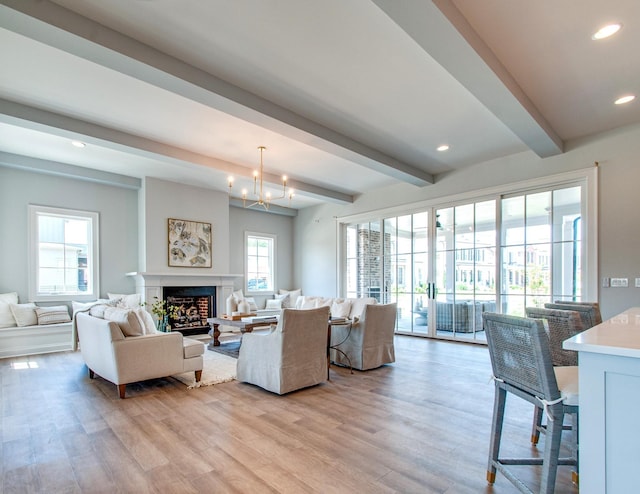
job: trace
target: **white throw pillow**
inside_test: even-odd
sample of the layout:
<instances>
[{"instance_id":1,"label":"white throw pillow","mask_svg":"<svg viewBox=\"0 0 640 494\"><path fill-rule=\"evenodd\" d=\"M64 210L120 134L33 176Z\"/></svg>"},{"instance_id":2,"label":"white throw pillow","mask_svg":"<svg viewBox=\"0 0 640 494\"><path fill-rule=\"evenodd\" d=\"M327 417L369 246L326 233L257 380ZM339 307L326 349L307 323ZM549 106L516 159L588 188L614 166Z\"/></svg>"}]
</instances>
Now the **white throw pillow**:
<instances>
[{"instance_id":1,"label":"white throw pillow","mask_svg":"<svg viewBox=\"0 0 640 494\"><path fill-rule=\"evenodd\" d=\"M254 297L247 297L243 300L249 304L249 310L250 312L254 312L259 309L258 308Z\"/></svg>"},{"instance_id":2,"label":"white throw pillow","mask_svg":"<svg viewBox=\"0 0 640 494\"><path fill-rule=\"evenodd\" d=\"M285 295L289 297L283 299L282 308L291 308L295 307L298 299L301 295L301 289L292 290L288 290L280 289L279 292L279 296Z\"/></svg>"},{"instance_id":3,"label":"white throw pillow","mask_svg":"<svg viewBox=\"0 0 640 494\"><path fill-rule=\"evenodd\" d=\"M319 299L316 297L304 297L303 301L299 307L301 309L313 309L318 307L318 303ZM295 307L298 308L298 306Z\"/></svg>"},{"instance_id":4,"label":"white throw pillow","mask_svg":"<svg viewBox=\"0 0 640 494\"><path fill-rule=\"evenodd\" d=\"M326 307L331 307L335 299L331 298L326 298L318 297L317 303L317 307L323 307L328 306Z\"/></svg>"},{"instance_id":5,"label":"white throw pillow","mask_svg":"<svg viewBox=\"0 0 640 494\"><path fill-rule=\"evenodd\" d=\"M37 306L33 303L26 303L24 304L9 304L10 309L13 316L18 327L37 325L38 324L37 320L37 316L35 310Z\"/></svg>"},{"instance_id":6,"label":"white throw pillow","mask_svg":"<svg viewBox=\"0 0 640 494\"><path fill-rule=\"evenodd\" d=\"M107 307L104 311L104 319L115 322L118 324L122 332L126 336L140 336L144 334L144 329L141 324L139 319L134 310L117 307Z\"/></svg>"},{"instance_id":7,"label":"white throw pillow","mask_svg":"<svg viewBox=\"0 0 640 494\"><path fill-rule=\"evenodd\" d=\"M35 310L37 318L37 324L40 325L54 324L70 322L71 320L67 305L62 305L60 306L38 307Z\"/></svg>"},{"instance_id":8,"label":"white throw pillow","mask_svg":"<svg viewBox=\"0 0 640 494\"><path fill-rule=\"evenodd\" d=\"M351 302L347 300L340 302L334 300L333 305L332 303L330 312L332 317L343 317L348 318L350 314L351 306Z\"/></svg>"},{"instance_id":9,"label":"white throw pillow","mask_svg":"<svg viewBox=\"0 0 640 494\"><path fill-rule=\"evenodd\" d=\"M153 334L157 333L157 329L152 316L147 310L142 307L137 308L139 309L134 309L135 314L136 314L143 329L145 334Z\"/></svg>"},{"instance_id":10,"label":"white throw pillow","mask_svg":"<svg viewBox=\"0 0 640 494\"><path fill-rule=\"evenodd\" d=\"M123 308L137 308L141 306L141 294L116 294L108 293L108 298L112 301L116 301L116 306Z\"/></svg>"},{"instance_id":11,"label":"white throw pillow","mask_svg":"<svg viewBox=\"0 0 640 494\"><path fill-rule=\"evenodd\" d=\"M91 316L103 319L105 318L104 315L105 310L110 307L115 307L113 306L108 304L98 303L94 305L89 309L89 313Z\"/></svg>"},{"instance_id":12,"label":"white throw pillow","mask_svg":"<svg viewBox=\"0 0 640 494\"><path fill-rule=\"evenodd\" d=\"M98 303L98 301L96 301L85 303L74 301L72 301L72 312L74 316L79 312L88 312L90 308L94 305Z\"/></svg>"},{"instance_id":13,"label":"white throw pillow","mask_svg":"<svg viewBox=\"0 0 640 494\"><path fill-rule=\"evenodd\" d=\"M286 294L282 294L278 295L279 294L274 294L274 299L278 300L280 302L281 308L286 308L290 307L288 300L289 295L287 292Z\"/></svg>"},{"instance_id":14,"label":"white throw pillow","mask_svg":"<svg viewBox=\"0 0 640 494\"><path fill-rule=\"evenodd\" d=\"M277 309L282 309L281 300L277 299L267 299L265 309L272 309L270 310Z\"/></svg>"},{"instance_id":15,"label":"white throw pillow","mask_svg":"<svg viewBox=\"0 0 640 494\"><path fill-rule=\"evenodd\" d=\"M0 328L12 327L16 327L16 322L11 311L9 304L18 304L18 296L17 292L6 293L0 294Z\"/></svg>"}]
</instances>

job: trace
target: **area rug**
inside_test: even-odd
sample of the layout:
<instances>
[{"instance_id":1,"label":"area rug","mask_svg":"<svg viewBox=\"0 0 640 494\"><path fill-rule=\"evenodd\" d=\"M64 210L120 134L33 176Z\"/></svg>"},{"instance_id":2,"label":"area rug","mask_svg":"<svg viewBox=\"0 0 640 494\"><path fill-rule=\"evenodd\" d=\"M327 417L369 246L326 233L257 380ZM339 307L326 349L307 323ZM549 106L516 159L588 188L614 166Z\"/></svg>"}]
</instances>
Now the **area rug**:
<instances>
[{"instance_id":1,"label":"area rug","mask_svg":"<svg viewBox=\"0 0 640 494\"><path fill-rule=\"evenodd\" d=\"M195 383L194 371L172 376L187 386L190 389L203 386L208 386L231 381L236 378L236 367L237 361L236 359L220 353L205 349L203 360L203 370L200 383Z\"/></svg>"},{"instance_id":2,"label":"area rug","mask_svg":"<svg viewBox=\"0 0 640 494\"><path fill-rule=\"evenodd\" d=\"M237 340L225 342L221 341L221 346L213 347L211 351L237 359L238 358L241 341L242 340L238 339Z\"/></svg>"}]
</instances>

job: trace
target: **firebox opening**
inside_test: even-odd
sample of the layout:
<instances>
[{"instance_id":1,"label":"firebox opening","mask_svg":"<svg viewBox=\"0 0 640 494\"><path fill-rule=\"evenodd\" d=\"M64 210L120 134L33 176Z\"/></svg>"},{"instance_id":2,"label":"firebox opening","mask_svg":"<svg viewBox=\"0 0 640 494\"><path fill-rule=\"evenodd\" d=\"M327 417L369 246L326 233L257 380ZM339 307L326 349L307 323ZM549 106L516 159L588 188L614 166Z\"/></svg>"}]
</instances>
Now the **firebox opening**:
<instances>
[{"instance_id":1,"label":"firebox opening","mask_svg":"<svg viewBox=\"0 0 640 494\"><path fill-rule=\"evenodd\" d=\"M175 317L169 316L169 324L174 331L179 331L186 335L205 333L210 329L206 318L216 317L216 302L215 298L216 287L163 287L163 297L166 302L167 308L172 307L176 308Z\"/></svg>"}]
</instances>

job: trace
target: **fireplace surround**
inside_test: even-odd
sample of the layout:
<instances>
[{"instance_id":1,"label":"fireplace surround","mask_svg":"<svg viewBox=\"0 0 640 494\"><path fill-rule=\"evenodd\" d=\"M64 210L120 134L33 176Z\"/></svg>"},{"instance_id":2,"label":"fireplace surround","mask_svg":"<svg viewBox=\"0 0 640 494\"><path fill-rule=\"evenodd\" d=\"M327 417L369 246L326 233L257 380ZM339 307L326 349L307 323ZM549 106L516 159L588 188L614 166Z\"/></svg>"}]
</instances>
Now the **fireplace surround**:
<instances>
[{"instance_id":1,"label":"fireplace surround","mask_svg":"<svg viewBox=\"0 0 640 494\"><path fill-rule=\"evenodd\" d=\"M232 274L174 273L131 272L126 275L135 278L136 292L141 294L142 301L151 304L157 299L165 300L165 288L170 294L171 290L181 296L196 298L208 296L211 306L210 311L212 317L225 313L224 301L234 290L234 283L243 279L243 275Z\"/></svg>"}]
</instances>

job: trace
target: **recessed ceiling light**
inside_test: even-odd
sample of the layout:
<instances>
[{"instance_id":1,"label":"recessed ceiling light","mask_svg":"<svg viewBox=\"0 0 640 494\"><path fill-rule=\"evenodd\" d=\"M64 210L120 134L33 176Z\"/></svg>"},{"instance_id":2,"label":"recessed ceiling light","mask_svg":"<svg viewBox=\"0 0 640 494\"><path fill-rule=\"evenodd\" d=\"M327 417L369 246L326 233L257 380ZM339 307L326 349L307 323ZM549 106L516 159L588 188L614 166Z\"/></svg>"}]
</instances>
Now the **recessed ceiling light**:
<instances>
[{"instance_id":1,"label":"recessed ceiling light","mask_svg":"<svg viewBox=\"0 0 640 494\"><path fill-rule=\"evenodd\" d=\"M613 102L617 105L621 105L629 102L635 99L635 95L626 95L624 96L619 98Z\"/></svg>"},{"instance_id":2,"label":"recessed ceiling light","mask_svg":"<svg viewBox=\"0 0 640 494\"><path fill-rule=\"evenodd\" d=\"M74 140L75 141L71 141L71 144L76 147L80 148L84 148L86 146L85 143L84 143L80 141Z\"/></svg>"},{"instance_id":3,"label":"recessed ceiling light","mask_svg":"<svg viewBox=\"0 0 640 494\"><path fill-rule=\"evenodd\" d=\"M449 148L449 146L445 144L440 146L437 149L437 151L442 152L447 151Z\"/></svg>"},{"instance_id":4,"label":"recessed ceiling light","mask_svg":"<svg viewBox=\"0 0 640 494\"><path fill-rule=\"evenodd\" d=\"M617 23L613 23L604 26L597 31L597 32L592 35L592 40L598 40L602 39L607 38L618 32L621 28L623 24Z\"/></svg>"}]
</instances>

